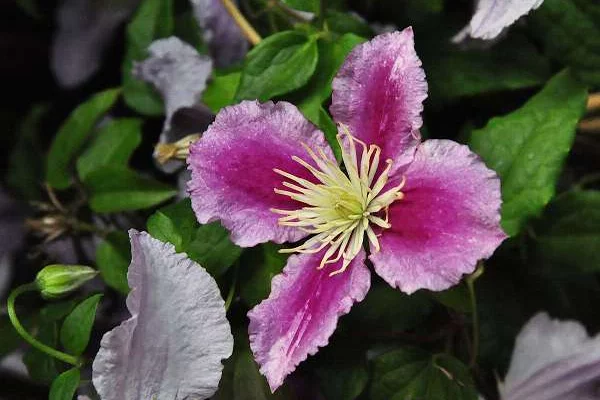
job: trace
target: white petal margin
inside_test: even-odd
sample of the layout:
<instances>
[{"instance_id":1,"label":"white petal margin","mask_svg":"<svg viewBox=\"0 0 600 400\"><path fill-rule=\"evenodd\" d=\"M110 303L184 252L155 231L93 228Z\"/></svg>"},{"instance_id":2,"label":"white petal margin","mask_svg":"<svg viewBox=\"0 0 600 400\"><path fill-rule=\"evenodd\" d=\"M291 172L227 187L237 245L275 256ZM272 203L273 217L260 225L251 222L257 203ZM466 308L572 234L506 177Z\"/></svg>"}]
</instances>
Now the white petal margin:
<instances>
[{"instance_id":1,"label":"white petal margin","mask_svg":"<svg viewBox=\"0 0 600 400\"><path fill-rule=\"evenodd\" d=\"M500 386L501 400L583 400L600 398L596 392L597 385L600 381L600 334L591 338L582 325L575 321L563 321L551 319L546 312L540 312L528 321L517 337L509 369L504 382Z\"/></svg>"},{"instance_id":2,"label":"white petal margin","mask_svg":"<svg viewBox=\"0 0 600 400\"><path fill-rule=\"evenodd\" d=\"M172 115L180 108L189 107L197 103L206 87L207 82L212 72L212 61L208 56L200 55L195 48L175 37L170 37L155 41L149 46L148 50L150 57L145 60L135 64L133 73L136 77L152 84L161 94L165 102L165 108L166 118L163 133L169 130Z\"/></svg>"},{"instance_id":3,"label":"white petal margin","mask_svg":"<svg viewBox=\"0 0 600 400\"><path fill-rule=\"evenodd\" d=\"M215 393L222 373L222 360L231 356L233 348L233 339L221 295L214 279L201 267L183 254L176 254L173 246L155 239L146 233L130 230L132 258L128 273L128 282L132 289L127 298L127 306L132 316L102 337L101 347L93 363L93 383L102 400L160 400L207 399Z\"/></svg>"},{"instance_id":4,"label":"white petal margin","mask_svg":"<svg viewBox=\"0 0 600 400\"><path fill-rule=\"evenodd\" d=\"M487 40L495 39L503 30L531 11L541 6L544 0L478 0L475 13L467 26L453 38L453 42L461 42L468 36L472 38Z\"/></svg>"}]
</instances>

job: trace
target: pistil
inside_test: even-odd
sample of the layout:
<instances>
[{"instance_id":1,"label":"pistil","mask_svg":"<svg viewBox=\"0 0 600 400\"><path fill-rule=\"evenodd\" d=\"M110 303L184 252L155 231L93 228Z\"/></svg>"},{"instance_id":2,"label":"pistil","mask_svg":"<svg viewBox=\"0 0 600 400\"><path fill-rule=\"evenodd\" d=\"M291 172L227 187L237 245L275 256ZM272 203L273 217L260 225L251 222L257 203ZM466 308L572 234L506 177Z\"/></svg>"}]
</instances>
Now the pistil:
<instances>
[{"instance_id":1,"label":"pistil","mask_svg":"<svg viewBox=\"0 0 600 400\"><path fill-rule=\"evenodd\" d=\"M335 263L342 259L342 266L329 274L331 276L344 272L360 251L366 236L376 252L380 250L378 236L373 228L387 229L391 227L387 217L387 211L390 204L405 197L401 191L405 183L405 178L396 186L384 191L389 179L392 161L388 159L385 167L377 177L380 164L381 148L375 145L369 145L352 136L347 128L342 125L342 132L336 136L343 150L342 155L346 173L321 149L315 151L305 144L303 146L316 166L314 166L297 156L291 158L307 169L316 179L315 183L278 169L273 170L288 180L281 183L287 190L275 188L275 192L306 205L298 210L271 209L282 216L279 220L279 225L295 227L314 235L301 245L294 248L279 250L284 253L297 253L314 254L320 252L328 247L317 269L322 269L328 264ZM356 144L362 147L360 161L357 155ZM344 137L348 137L347 150L342 142ZM378 215L383 212L384 218Z\"/></svg>"}]
</instances>

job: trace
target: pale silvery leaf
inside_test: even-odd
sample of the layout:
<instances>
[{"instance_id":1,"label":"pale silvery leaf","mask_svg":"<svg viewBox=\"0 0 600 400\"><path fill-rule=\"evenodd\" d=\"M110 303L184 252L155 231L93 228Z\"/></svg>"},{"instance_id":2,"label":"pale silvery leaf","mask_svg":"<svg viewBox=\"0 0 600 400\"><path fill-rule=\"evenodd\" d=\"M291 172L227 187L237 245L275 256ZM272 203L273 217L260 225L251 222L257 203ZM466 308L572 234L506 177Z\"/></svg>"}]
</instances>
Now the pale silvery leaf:
<instances>
[{"instance_id":1,"label":"pale silvery leaf","mask_svg":"<svg viewBox=\"0 0 600 400\"><path fill-rule=\"evenodd\" d=\"M202 30L203 38L209 49L211 55L215 61L216 66L220 68L229 66L243 59L248 49L248 42L235 22L226 10L220 0L190 0L195 17Z\"/></svg>"},{"instance_id":2,"label":"pale silvery leaf","mask_svg":"<svg viewBox=\"0 0 600 400\"><path fill-rule=\"evenodd\" d=\"M119 27L136 8L140 0L113 0L109 1L99 0L65 0L59 8L56 16L58 28L54 36L51 52L51 68L58 82L62 87L73 88L85 82L99 69L105 52L115 35Z\"/></svg>"},{"instance_id":3,"label":"pale silvery leaf","mask_svg":"<svg viewBox=\"0 0 600 400\"><path fill-rule=\"evenodd\" d=\"M581 324L575 321L566 321L552 320L547 313L537 313L522 329L517 337L509 369L504 382L500 386L501 400L576 400L599 399L596 388L600 380L600 335L591 338Z\"/></svg>"},{"instance_id":4,"label":"pale silvery leaf","mask_svg":"<svg viewBox=\"0 0 600 400\"><path fill-rule=\"evenodd\" d=\"M190 45L175 37L172 37L155 41L149 46L148 50L150 57L145 60L134 65L134 75L138 78L150 83L160 92L164 100L166 117L164 131L168 131L170 127L170 122L173 115L179 108L192 106L197 103L206 86L207 81L212 71L212 61L209 57L201 55Z\"/></svg>"},{"instance_id":5,"label":"pale silvery leaf","mask_svg":"<svg viewBox=\"0 0 600 400\"><path fill-rule=\"evenodd\" d=\"M102 400L162 400L205 399L213 395L217 388L222 372L222 360L230 356L233 349L233 338L225 313L224 302L214 279L201 267L183 254L176 254L173 245L156 240L146 233L130 230L132 258L128 273L128 281L132 290L127 298L127 306L132 316L102 337L101 347L93 363L93 383Z\"/></svg>"},{"instance_id":6,"label":"pale silvery leaf","mask_svg":"<svg viewBox=\"0 0 600 400\"><path fill-rule=\"evenodd\" d=\"M503 30L511 25L521 17L540 6L544 0L478 0L475 13L468 25L452 39L455 42L461 42L468 36L478 39L490 40L498 36Z\"/></svg>"}]
</instances>

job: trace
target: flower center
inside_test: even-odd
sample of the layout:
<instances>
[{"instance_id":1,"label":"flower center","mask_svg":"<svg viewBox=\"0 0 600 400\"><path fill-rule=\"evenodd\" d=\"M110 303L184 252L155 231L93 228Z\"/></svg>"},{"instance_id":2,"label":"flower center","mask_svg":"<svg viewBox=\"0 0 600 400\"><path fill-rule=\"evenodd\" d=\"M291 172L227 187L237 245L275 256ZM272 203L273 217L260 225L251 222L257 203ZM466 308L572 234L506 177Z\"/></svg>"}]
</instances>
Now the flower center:
<instances>
[{"instance_id":1,"label":"flower center","mask_svg":"<svg viewBox=\"0 0 600 400\"><path fill-rule=\"evenodd\" d=\"M336 135L342 149L342 156L346 174L341 169L336 162L326 155L321 148L317 153L305 144L302 144L316 165L315 167L295 155L291 158L307 169L319 182L315 183L278 169L273 170L288 179L282 183L288 190L274 189L274 191L306 205L298 210L271 209L275 213L283 215L278 222L281 226L292 226L314 235L298 247L279 250L284 253L317 253L329 246L320 263L318 269L323 269L325 265L343 260L342 267L331 273L330 276L342 273L361 250L365 234L376 251L380 250L378 237L373 228L375 226L385 229L391 228L387 215L389 205L405 196L401 191L405 183L404 177L399 185L383 191L388 181L392 160L387 159L385 169L376 177L380 162L381 148L375 145L368 145L351 135L346 126L342 125L342 133ZM348 138L348 148L346 151L342 142L344 136ZM356 149L357 144L362 147L362 152L359 160ZM385 214L385 218L380 218L381 211Z\"/></svg>"}]
</instances>

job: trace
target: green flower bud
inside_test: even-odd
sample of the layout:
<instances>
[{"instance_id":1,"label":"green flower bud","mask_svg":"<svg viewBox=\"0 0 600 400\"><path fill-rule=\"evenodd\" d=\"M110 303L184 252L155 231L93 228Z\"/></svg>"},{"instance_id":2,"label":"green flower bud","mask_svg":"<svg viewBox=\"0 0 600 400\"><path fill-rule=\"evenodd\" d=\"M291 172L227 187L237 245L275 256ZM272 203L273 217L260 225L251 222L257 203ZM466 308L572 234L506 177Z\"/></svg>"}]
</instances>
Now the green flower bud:
<instances>
[{"instance_id":1,"label":"green flower bud","mask_svg":"<svg viewBox=\"0 0 600 400\"><path fill-rule=\"evenodd\" d=\"M59 298L68 294L96 276L98 272L92 268L86 266L76 265L66 265L57 264L46 266L37 274L35 282L43 298L48 299L54 299Z\"/></svg>"}]
</instances>

